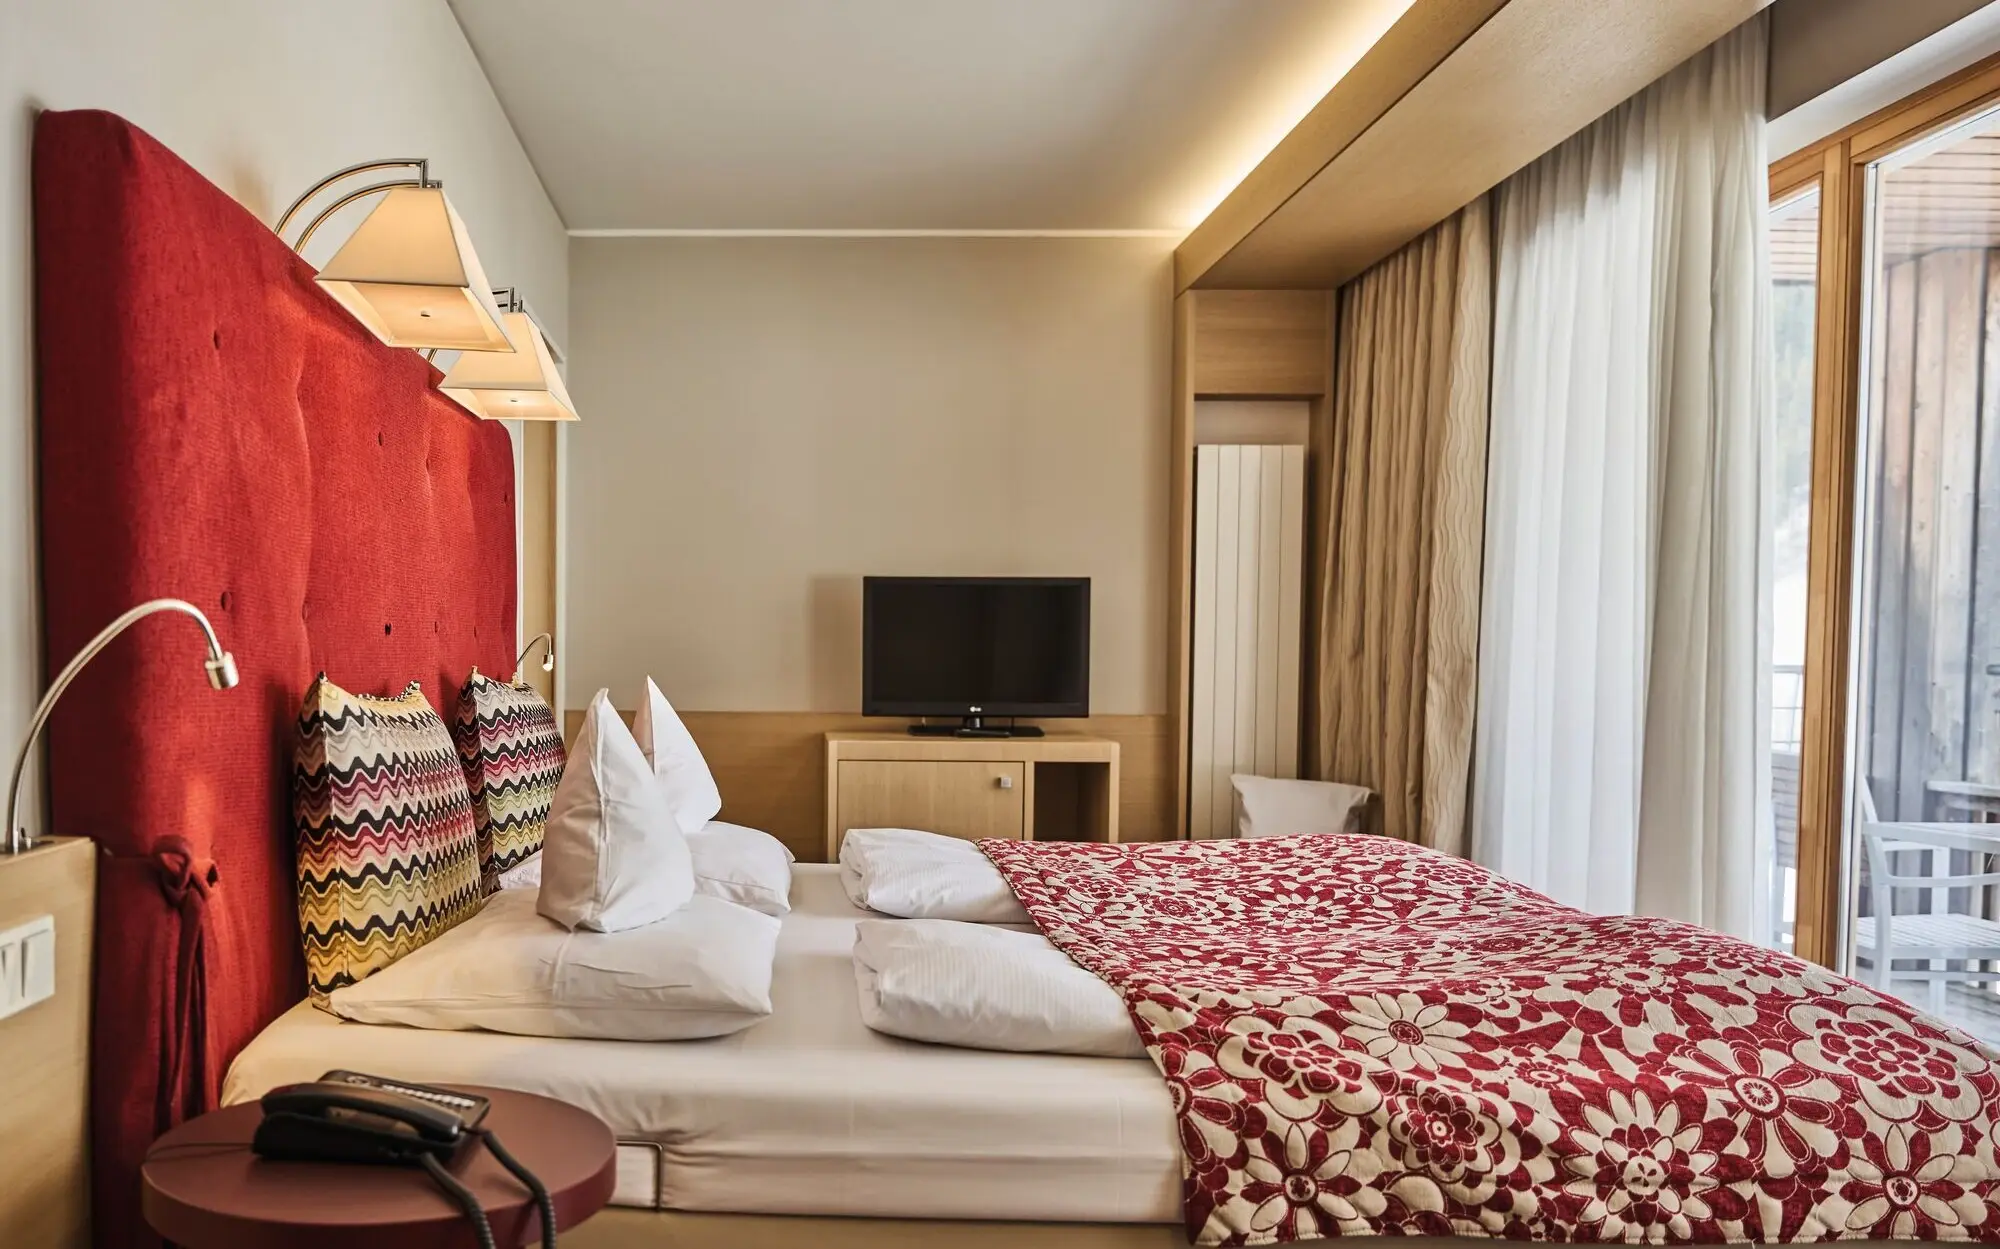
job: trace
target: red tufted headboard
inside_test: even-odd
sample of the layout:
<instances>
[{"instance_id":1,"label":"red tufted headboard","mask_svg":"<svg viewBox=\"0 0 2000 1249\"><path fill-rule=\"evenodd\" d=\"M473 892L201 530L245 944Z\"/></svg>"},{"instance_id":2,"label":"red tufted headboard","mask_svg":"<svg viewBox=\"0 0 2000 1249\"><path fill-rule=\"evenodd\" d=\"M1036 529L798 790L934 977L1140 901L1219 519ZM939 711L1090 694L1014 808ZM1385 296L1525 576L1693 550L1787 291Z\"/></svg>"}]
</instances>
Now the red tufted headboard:
<instances>
[{"instance_id":1,"label":"red tufted headboard","mask_svg":"<svg viewBox=\"0 0 2000 1249\"><path fill-rule=\"evenodd\" d=\"M205 609L241 667L241 686L218 694L205 686L199 633L184 616L152 616L129 631L69 690L50 727L48 749L53 831L94 836L101 848L92 1069L96 1244L156 1244L138 1216L137 1163L158 1130L212 1104L224 1067L255 1033L304 996L287 802L293 725L305 686L320 669L353 690L391 692L416 677L445 716L471 666L506 673L514 661L515 583L511 445L502 427L477 421L433 389L437 373L413 352L384 347L312 282L312 272L252 216L148 135L107 112L58 112L39 117L34 145L41 545L47 664L51 674L115 614L146 598L177 595Z\"/></svg>"}]
</instances>

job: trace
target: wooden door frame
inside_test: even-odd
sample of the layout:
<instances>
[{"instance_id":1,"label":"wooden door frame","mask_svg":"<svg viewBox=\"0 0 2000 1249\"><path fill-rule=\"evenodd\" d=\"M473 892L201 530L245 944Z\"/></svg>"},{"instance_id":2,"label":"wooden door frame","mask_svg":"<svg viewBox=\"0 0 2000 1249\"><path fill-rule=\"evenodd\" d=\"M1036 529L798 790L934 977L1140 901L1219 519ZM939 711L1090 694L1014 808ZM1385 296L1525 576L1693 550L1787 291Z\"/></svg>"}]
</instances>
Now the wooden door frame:
<instances>
[{"instance_id":1,"label":"wooden door frame","mask_svg":"<svg viewBox=\"0 0 2000 1249\"><path fill-rule=\"evenodd\" d=\"M1853 666L1856 542L1860 506L1863 418L1860 368L1864 355L1865 197L1868 167L1877 160L2000 100L2000 55L1977 63L1770 165L1770 196L1772 204L1816 188L1820 192L1807 604L1798 821L1798 891L1794 951L1831 968L1841 963L1848 884L1842 851L1851 791L1849 697Z\"/></svg>"}]
</instances>

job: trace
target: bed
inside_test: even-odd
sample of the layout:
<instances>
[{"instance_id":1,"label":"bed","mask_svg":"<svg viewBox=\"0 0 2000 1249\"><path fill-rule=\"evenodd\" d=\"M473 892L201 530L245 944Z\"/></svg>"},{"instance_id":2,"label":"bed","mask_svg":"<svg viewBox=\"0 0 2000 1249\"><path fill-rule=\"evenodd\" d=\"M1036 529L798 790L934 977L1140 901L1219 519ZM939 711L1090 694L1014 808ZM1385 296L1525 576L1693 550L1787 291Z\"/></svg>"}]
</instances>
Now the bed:
<instances>
[{"instance_id":1,"label":"bed","mask_svg":"<svg viewBox=\"0 0 2000 1249\"><path fill-rule=\"evenodd\" d=\"M295 710L316 670L383 693L417 675L444 702L476 666L506 672L514 657L513 474L507 437L436 394L437 372L412 353L385 349L312 283L312 274L257 221L155 141L109 113L47 113L38 120L35 155L42 551L47 651L53 665L131 602L172 593L209 609L243 671L239 690L211 697L167 626L141 625L72 687L49 732L54 830L94 835L101 847L92 1074L97 1244L157 1245L138 1217L136 1165L154 1136L195 1112L340 1063L419 1079L488 1081L551 1093L595 1108L625 1140L621 1200L565 1241L599 1249L686 1245L1164 1246L1184 1242L1189 1100L1185 1066L1166 1084L1150 1062L969 1053L891 1041L860 1029L849 956L854 920L826 869L800 868L798 913L784 926L776 1017L730 1040L640 1045L425 1033L335 1023L300 1005L304 995L287 799ZM1387 864L1342 877L1331 856L1302 855L1289 871L1313 889L1256 887L1241 894L1260 914L1217 926L1236 881L1212 873L1217 842L1153 847L1057 845L991 851L1044 932L1093 972L1125 986L1147 1040L1175 1036L1176 1062L1245 1035L1225 1027L1259 1018L1276 1031L1294 1002L1239 992L1248 955L1272 982L1309 970L1310 989L1400 994L1405 980L1473 968L1535 944L1534 924L1483 947L1463 922L1497 886L1472 880L1465 896L1411 928L1423 880L1454 873L1446 864ZM1415 897L1362 940L1318 969L1261 945L1296 905L1324 906L1335 884L1350 911L1365 897ZM1578 1014L1574 997L1499 993L1466 1010L1461 1036L1519 1009ZM1928 1194L1894 1147L1871 1165L1884 1209ZM1432 1091L1396 1085L1412 1044L1382 1018L1381 1089L1410 1100ZM1952 1075L2000 1106L1991 1060L1973 1052ZM1262 1118L1217 1105L1214 1138L1233 1150ZM1351 1124L1330 1117L1273 1142L1316 1151ZM1151 871L1145 907L1099 905L1125 888L1113 876ZM1966 1174L1973 1210L2000 1211L2000 1177ZM1143 988L1141 978L1219 972L1221 989ZM1923 1227L1945 1239L1994 1239L2000 1213L1983 1223ZM1912 1093L1909 1121L1927 1132L1936 1116ZM2000 1149L1997 1123L1979 1165Z\"/></svg>"},{"instance_id":2,"label":"bed","mask_svg":"<svg viewBox=\"0 0 2000 1249\"><path fill-rule=\"evenodd\" d=\"M746 1031L712 1041L643 1043L561 1040L348 1024L301 1003L253 1040L232 1065L221 1096L226 1105L340 1065L417 1081L470 1081L538 1092L583 1106L609 1123L622 1143L618 1205L692 1212L979 1220L1012 1218L1030 1192L1041 1220L1180 1224L1179 1154L1168 1094L1149 1060L998 1054L897 1040L866 1029L857 1010L852 954L855 923L867 914L852 907L831 865L798 864L773 976L773 1015Z\"/></svg>"}]
</instances>

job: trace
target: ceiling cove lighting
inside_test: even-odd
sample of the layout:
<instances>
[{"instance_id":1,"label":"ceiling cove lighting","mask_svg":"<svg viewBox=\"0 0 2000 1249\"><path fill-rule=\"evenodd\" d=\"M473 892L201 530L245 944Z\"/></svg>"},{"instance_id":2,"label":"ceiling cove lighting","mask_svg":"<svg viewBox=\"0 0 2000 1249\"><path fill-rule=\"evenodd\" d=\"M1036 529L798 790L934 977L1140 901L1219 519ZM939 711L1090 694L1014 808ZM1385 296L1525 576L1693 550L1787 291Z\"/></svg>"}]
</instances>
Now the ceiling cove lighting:
<instances>
[{"instance_id":1,"label":"ceiling cove lighting","mask_svg":"<svg viewBox=\"0 0 2000 1249\"><path fill-rule=\"evenodd\" d=\"M429 177L427 159L391 159L356 164L329 175L300 196L277 222L276 232L296 252L302 253L317 231L342 209L374 194L381 197L360 225L319 272L317 282L384 342L397 347L507 352L515 350L464 225L438 182ZM368 174L393 169L414 169L416 176L373 181L338 194L292 235L288 233L318 196Z\"/></svg>"},{"instance_id":2,"label":"ceiling cove lighting","mask_svg":"<svg viewBox=\"0 0 2000 1249\"><path fill-rule=\"evenodd\" d=\"M571 421L579 419L556 365L557 357L540 328L526 308L517 291L509 288L492 292L500 300L502 324L518 349L512 352L462 351L439 386L441 391L481 418L500 420Z\"/></svg>"}]
</instances>

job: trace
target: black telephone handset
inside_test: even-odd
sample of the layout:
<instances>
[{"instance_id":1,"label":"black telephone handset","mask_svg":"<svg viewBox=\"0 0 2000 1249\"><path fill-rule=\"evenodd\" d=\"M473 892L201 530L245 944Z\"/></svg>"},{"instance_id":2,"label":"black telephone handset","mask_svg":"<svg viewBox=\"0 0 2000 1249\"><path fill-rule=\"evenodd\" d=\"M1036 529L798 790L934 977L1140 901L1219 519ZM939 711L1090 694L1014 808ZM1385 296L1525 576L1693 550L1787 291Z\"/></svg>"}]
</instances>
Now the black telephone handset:
<instances>
[{"instance_id":1,"label":"black telephone handset","mask_svg":"<svg viewBox=\"0 0 2000 1249\"><path fill-rule=\"evenodd\" d=\"M251 1145L260 1156L289 1161L319 1161L376 1164L415 1164L425 1155L451 1158L487 1114L489 1100L472 1094L387 1080L345 1071L331 1071L315 1082L283 1086L266 1093L261 1102L264 1114Z\"/></svg>"},{"instance_id":2,"label":"black telephone handset","mask_svg":"<svg viewBox=\"0 0 2000 1249\"><path fill-rule=\"evenodd\" d=\"M556 1249L555 1209L547 1188L505 1148L496 1134L482 1126L491 1104L487 1098L458 1090L419 1085L335 1069L314 1082L278 1087L262 1097L263 1117L253 1137L252 1150L262 1157L285 1161L410 1165L422 1167L462 1210L483 1249L494 1249L494 1240L480 1197L445 1165L468 1139L480 1136L495 1159L528 1189L539 1211L542 1249Z\"/></svg>"}]
</instances>

